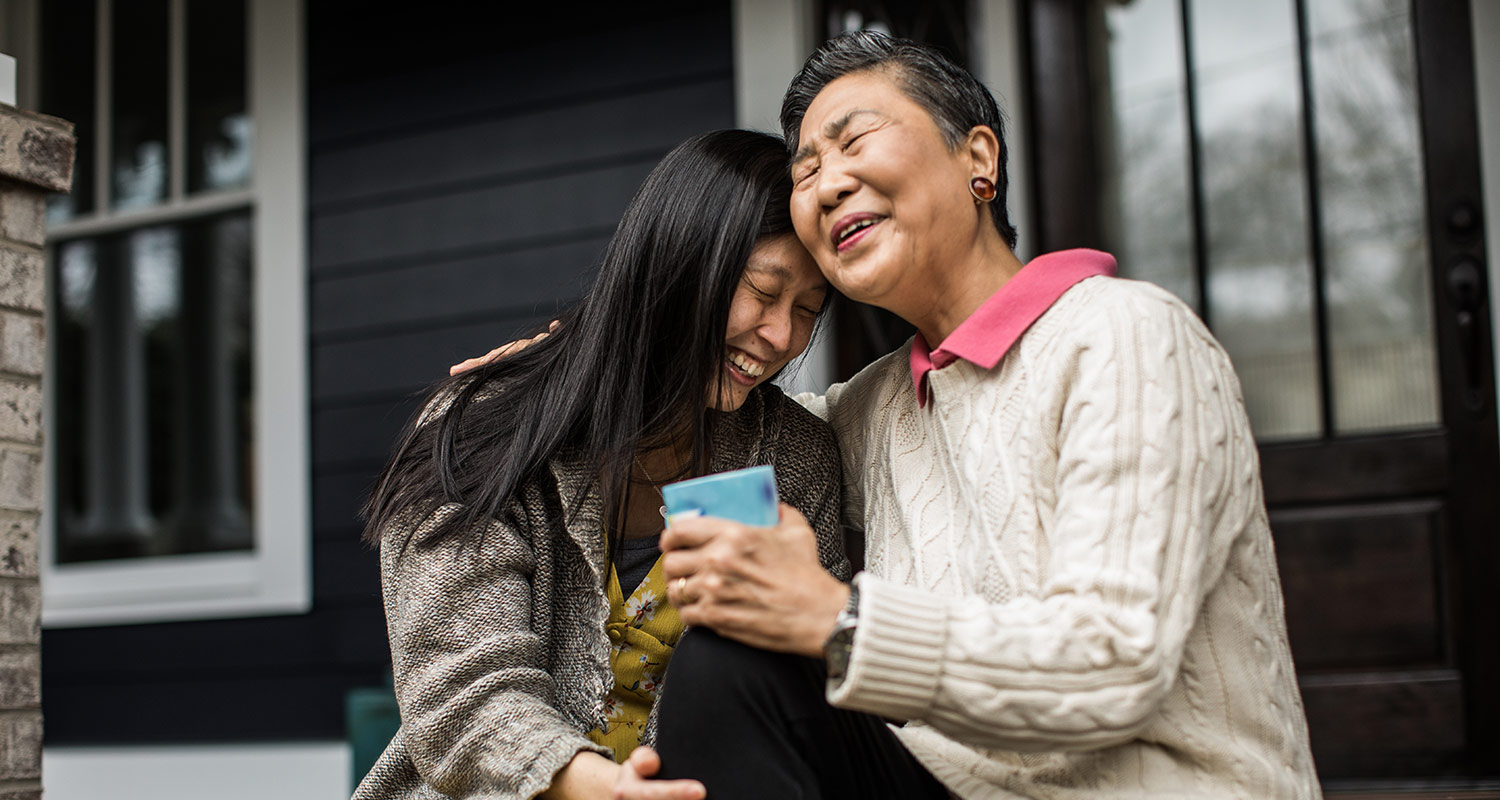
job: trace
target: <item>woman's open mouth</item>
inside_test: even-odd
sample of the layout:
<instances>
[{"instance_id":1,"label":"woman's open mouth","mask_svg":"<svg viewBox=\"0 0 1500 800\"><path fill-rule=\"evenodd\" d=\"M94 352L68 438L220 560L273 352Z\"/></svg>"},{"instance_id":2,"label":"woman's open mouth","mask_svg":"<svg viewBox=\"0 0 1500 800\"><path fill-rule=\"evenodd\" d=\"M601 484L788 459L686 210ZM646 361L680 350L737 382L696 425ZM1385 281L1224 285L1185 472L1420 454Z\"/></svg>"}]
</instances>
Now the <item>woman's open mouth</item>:
<instances>
[{"instance_id":1,"label":"woman's open mouth","mask_svg":"<svg viewBox=\"0 0 1500 800\"><path fill-rule=\"evenodd\" d=\"M844 252L853 247L861 240L877 225L883 220L880 216L870 213L863 212L849 215L839 220L832 231L831 240L838 252Z\"/></svg>"},{"instance_id":2,"label":"woman's open mouth","mask_svg":"<svg viewBox=\"0 0 1500 800\"><path fill-rule=\"evenodd\" d=\"M730 349L725 359L726 368L732 378L743 385L750 386L755 385L766 370L766 364L750 357L746 354L738 350Z\"/></svg>"}]
</instances>

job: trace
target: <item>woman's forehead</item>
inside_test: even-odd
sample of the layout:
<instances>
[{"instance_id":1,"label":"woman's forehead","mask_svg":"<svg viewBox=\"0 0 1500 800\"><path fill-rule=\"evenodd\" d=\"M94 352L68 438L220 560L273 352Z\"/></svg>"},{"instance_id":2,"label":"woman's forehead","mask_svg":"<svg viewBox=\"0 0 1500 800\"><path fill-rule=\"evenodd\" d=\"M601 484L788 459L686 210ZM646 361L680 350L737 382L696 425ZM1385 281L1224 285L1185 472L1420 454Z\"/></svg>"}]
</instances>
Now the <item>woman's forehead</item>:
<instances>
[{"instance_id":1,"label":"woman's forehead","mask_svg":"<svg viewBox=\"0 0 1500 800\"><path fill-rule=\"evenodd\" d=\"M811 256L793 233L756 245L745 267L746 272L780 280L807 284L809 288L819 288L827 285Z\"/></svg>"}]
</instances>

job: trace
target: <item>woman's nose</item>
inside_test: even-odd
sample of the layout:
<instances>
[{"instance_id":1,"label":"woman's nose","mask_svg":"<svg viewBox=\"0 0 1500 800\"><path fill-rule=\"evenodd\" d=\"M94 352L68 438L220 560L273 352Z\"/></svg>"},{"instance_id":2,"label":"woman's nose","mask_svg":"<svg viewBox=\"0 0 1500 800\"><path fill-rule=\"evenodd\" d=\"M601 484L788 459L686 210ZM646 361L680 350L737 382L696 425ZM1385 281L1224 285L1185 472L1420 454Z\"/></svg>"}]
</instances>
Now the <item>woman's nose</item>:
<instances>
[{"instance_id":1,"label":"woman's nose","mask_svg":"<svg viewBox=\"0 0 1500 800\"><path fill-rule=\"evenodd\" d=\"M827 159L821 167L817 176L818 183L817 192L820 204L826 207L836 206L842 199L851 194L858 188L858 180L836 159Z\"/></svg>"},{"instance_id":2,"label":"woman's nose","mask_svg":"<svg viewBox=\"0 0 1500 800\"><path fill-rule=\"evenodd\" d=\"M776 308L769 309L763 317L757 332L761 337L779 353L784 353L790 346L792 330L792 322L790 309Z\"/></svg>"}]
</instances>

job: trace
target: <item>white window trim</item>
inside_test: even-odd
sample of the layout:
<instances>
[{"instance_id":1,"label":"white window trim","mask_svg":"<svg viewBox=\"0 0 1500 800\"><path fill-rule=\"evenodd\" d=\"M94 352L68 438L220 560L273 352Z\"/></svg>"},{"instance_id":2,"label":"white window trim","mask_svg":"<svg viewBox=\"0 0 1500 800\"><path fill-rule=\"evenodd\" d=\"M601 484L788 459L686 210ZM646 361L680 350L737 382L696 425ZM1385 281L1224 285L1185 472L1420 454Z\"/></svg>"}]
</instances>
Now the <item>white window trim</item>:
<instances>
[{"instance_id":1,"label":"white window trim","mask_svg":"<svg viewBox=\"0 0 1500 800\"><path fill-rule=\"evenodd\" d=\"M198 554L59 565L53 559L56 511L55 480L48 480L39 544L44 627L136 623L306 612L311 606L311 552L307 346L304 80L301 0L247 0L249 83L248 101L254 123L252 188L242 191L176 201L136 214L81 219L58 228L58 233L76 236L153 221L196 216L211 208L253 208L253 373L256 450L253 508L255 549L246 552ZM55 348L48 348L47 408L52 409ZM53 414L47 413L47 463L55 464Z\"/></svg>"}]
</instances>

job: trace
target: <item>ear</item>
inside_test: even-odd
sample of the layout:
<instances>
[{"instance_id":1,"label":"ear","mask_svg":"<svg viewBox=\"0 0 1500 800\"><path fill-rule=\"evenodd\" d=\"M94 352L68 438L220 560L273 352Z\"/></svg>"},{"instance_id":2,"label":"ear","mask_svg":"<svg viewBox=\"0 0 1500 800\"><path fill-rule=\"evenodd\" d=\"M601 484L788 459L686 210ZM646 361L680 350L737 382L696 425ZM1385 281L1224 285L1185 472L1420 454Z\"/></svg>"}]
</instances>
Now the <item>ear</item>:
<instances>
[{"instance_id":1,"label":"ear","mask_svg":"<svg viewBox=\"0 0 1500 800\"><path fill-rule=\"evenodd\" d=\"M998 162L1000 150L998 138L993 130L988 125L977 125L970 130L960 146L961 150L967 155L971 163L971 177L983 177L998 182Z\"/></svg>"}]
</instances>

